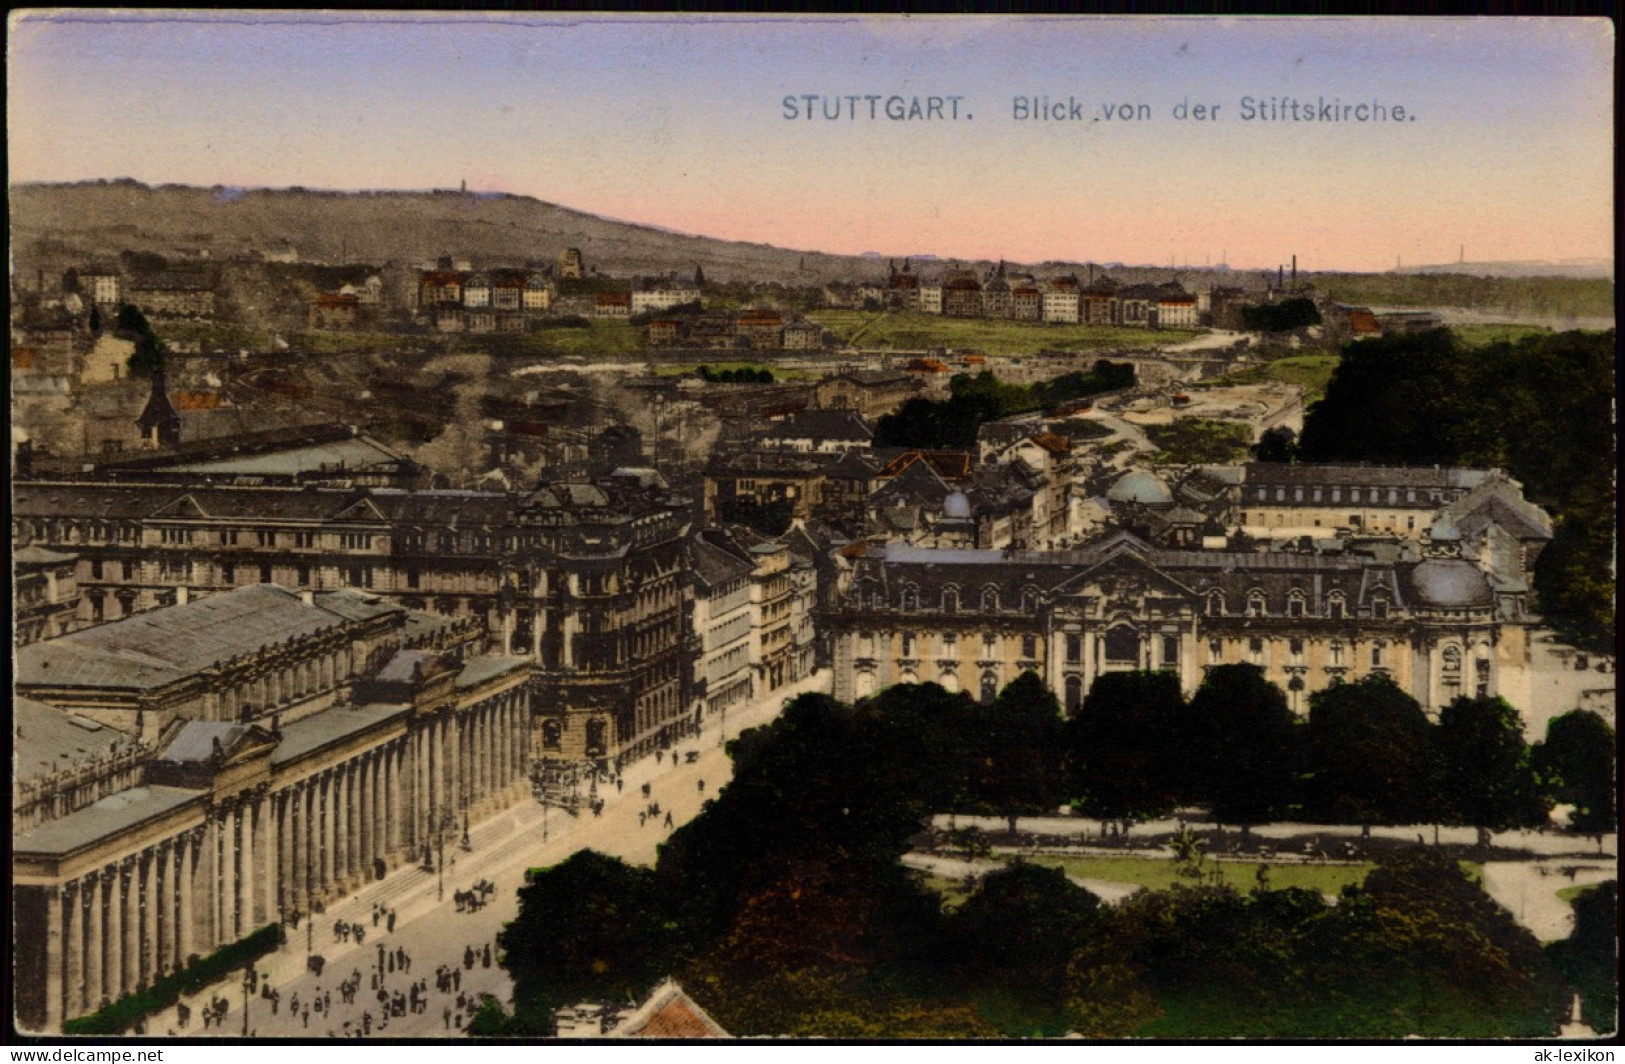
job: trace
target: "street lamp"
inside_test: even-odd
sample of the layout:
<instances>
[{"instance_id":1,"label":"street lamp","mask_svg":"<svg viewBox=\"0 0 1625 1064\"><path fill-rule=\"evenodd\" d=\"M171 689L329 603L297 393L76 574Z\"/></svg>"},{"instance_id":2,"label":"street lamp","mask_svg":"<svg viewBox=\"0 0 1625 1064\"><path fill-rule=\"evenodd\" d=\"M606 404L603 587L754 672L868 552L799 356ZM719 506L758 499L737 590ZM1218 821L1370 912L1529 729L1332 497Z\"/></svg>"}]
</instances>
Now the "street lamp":
<instances>
[{"instance_id":1,"label":"street lamp","mask_svg":"<svg viewBox=\"0 0 1625 1064\"><path fill-rule=\"evenodd\" d=\"M242 986L244 998L243 1011L243 1037L247 1037L249 1033L249 1013L250 991L253 980L253 971L252 964L245 965L242 982Z\"/></svg>"}]
</instances>

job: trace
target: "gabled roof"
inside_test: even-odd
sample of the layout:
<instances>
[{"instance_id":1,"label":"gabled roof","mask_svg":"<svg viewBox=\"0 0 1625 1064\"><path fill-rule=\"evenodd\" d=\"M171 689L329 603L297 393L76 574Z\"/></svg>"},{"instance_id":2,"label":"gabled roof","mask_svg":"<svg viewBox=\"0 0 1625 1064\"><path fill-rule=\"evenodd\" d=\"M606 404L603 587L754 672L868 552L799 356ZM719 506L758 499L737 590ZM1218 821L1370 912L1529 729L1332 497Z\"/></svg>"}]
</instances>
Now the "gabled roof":
<instances>
[{"instance_id":1,"label":"gabled roof","mask_svg":"<svg viewBox=\"0 0 1625 1064\"><path fill-rule=\"evenodd\" d=\"M620 1022L610 1034L611 1038L678 1039L716 1039L732 1037L673 980L668 979L653 991L648 999Z\"/></svg>"},{"instance_id":2,"label":"gabled roof","mask_svg":"<svg viewBox=\"0 0 1625 1064\"><path fill-rule=\"evenodd\" d=\"M858 411L846 409L806 409L798 412L785 421L770 426L764 434L765 439L792 439L837 440L867 442L874 438L874 429Z\"/></svg>"}]
</instances>

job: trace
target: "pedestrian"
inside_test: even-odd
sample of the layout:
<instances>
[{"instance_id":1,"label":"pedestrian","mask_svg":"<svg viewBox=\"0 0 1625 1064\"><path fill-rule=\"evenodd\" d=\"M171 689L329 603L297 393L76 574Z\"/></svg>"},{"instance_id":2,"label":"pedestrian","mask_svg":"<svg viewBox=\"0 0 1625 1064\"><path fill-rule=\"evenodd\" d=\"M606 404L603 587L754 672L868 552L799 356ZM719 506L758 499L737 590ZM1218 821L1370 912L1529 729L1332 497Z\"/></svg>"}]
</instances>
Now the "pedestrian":
<instances>
[{"instance_id":1,"label":"pedestrian","mask_svg":"<svg viewBox=\"0 0 1625 1064\"><path fill-rule=\"evenodd\" d=\"M465 946L464 965L465 969L472 969L474 962L474 954L471 946Z\"/></svg>"},{"instance_id":2,"label":"pedestrian","mask_svg":"<svg viewBox=\"0 0 1625 1064\"><path fill-rule=\"evenodd\" d=\"M380 916L378 903L374 903L371 910L372 927L376 928L379 924Z\"/></svg>"},{"instance_id":3,"label":"pedestrian","mask_svg":"<svg viewBox=\"0 0 1625 1064\"><path fill-rule=\"evenodd\" d=\"M390 934L394 932L396 921L396 914L394 910L390 908L387 918L387 929Z\"/></svg>"},{"instance_id":4,"label":"pedestrian","mask_svg":"<svg viewBox=\"0 0 1625 1064\"><path fill-rule=\"evenodd\" d=\"M302 1012L302 1017L303 1027L308 1029L310 1010L308 1005Z\"/></svg>"},{"instance_id":5,"label":"pedestrian","mask_svg":"<svg viewBox=\"0 0 1625 1064\"><path fill-rule=\"evenodd\" d=\"M664 826L669 829L673 827L673 819L671 811L669 809L665 816Z\"/></svg>"},{"instance_id":6,"label":"pedestrian","mask_svg":"<svg viewBox=\"0 0 1625 1064\"><path fill-rule=\"evenodd\" d=\"M443 1018L446 1029L450 1029L451 1018L452 1014L451 1009L448 1005L443 1012Z\"/></svg>"},{"instance_id":7,"label":"pedestrian","mask_svg":"<svg viewBox=\"0 0 1625 1064\"><path fill-rule=\"evenodd\" d=\"M640 827L645 826L647 819L647 811L640 811L639 818Z\"/></svg>"},{"instance_id":8,"label":"pedestrian","mask_svg":"<svg viewBox=\"0 0 1625 1064\"><path fill-rule=\"evenodd\" d=\"M487 968L491 967L492 960L490 944L488 942L483 950L482 963L482 967Z\"/></svg>"},{"instance_id":9,"label":"pedestrian","mask_svg":"<svg viewBox=\"0 0 1625 1064\"><path fill-rule=\"evenodd\" d=\"M703 794L705 787L705 783L703 779L699 779L697 783L699 793Z\"/></svg>"},{"instance_id":10,"label":"pedestrian","mask_svg":"<svg viewBox=\"0 0 1625 1064\"><path fill-rule=\"evenodd\" d=\"M625 783L621 777L617 776L615 782L618 794L622 792Z\"/></svg>"},{"instance_id":11,"label":"pedestrian","mask_svg":"<svg viewBox=\"0 0 1625 1064\"><path fill-rule=\"evenodd\" d=\"M663 763L663 751L657 749L656 753L657 761L657 765Z\"/></svg>"},{"instance_id":12,"label":"pedestrian","mask_svg":"<svg viewBox=\"0 0 1625 1064\"><path fill-rule=\"evenodd\" d=\"M461 969L454 968L452 971L453 986L454 990L460 991Z\"/></svg>"},{"instance_id":13,"label":"pedestrian","mask_svg":"<svg viewBox=\"0 0 1625 1064\"><path fill-rule=\"evenodd\" d=\"M331 1010L331 994L329 990L324 996L324 1005L329 1013Z\"/></svg>"}]
</instances>

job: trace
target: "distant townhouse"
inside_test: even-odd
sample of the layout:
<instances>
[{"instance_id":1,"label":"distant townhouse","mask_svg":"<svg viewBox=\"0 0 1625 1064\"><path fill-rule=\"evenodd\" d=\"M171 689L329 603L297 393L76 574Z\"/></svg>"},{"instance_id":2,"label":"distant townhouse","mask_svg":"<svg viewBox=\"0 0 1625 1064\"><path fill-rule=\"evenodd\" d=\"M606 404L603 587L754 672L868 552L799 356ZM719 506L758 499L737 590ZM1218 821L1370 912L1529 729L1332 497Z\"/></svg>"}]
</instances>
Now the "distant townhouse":
<instances>
[{"instance_id":1,"label":"distant townhouse","mask_svg":"<svg viewBox=\"0 0 1625 1064\"><path fill-rule=\"evenodd\" d=\"M122 278L116 269L103 266L94 266L79 270L78 279L81 293L93 304L100 307L116 306L121 300Z\"/></svg>"},{"instance_id":2,"label":"distant townhouse","mask_svg":"<svg viewBox=\"0 0 1625 1064\"><path fill-rule=\"evenodd\" d=\"M1080 321L1080 288L1075 278L1064 277L1051 280L1042 291L1042 313L1044 322L1075 324Z\"/></svg>"},{"instance_id":3,"label":"distant townhouse","mask_svg":"<svg viewBox=\"0 0 1625 1064\"><path fill-rule=\"evenodd\" d=\"M595 316L599 318L628 318L631 314L631 292L612 291L598 293L595 302Z\"/></svg>"},{"instance_id":4,"label":"distant townhouse","mask_svg":"<svg viewBox=\"0 0 1625 1064\"><path fill-rule=\"evenodd\" d=\"M212 281L205 275L177 272L171 272L133 282L128 285L127 300L148 316L160 318L211 318L215 311L215 293Z\"/></svg>"},{"instance_id":5,"label":"distant townhouse","mask_svg":"<svg viewBox=\"0 0 1625 1064\"><path fill-rule=\"evenodd\" d=\"M1145 284L1122 287L1117 293L1118 311L1117 324L1128 326L1149 327L1153 322L1153 314L1161 295L1156 286Z\"/></svg>"},{"instance_id":6,"label":"distant townhouse","mask_svg":"<svg viewBox=\"0 0 1625 1064\"><path fill-rule=\"evenodd\" d=\"M824 332L823 327L813 322L803 320L790 323L784 327L782 334L782 346L787 350L817 350L822 348Z\"/></svg>"},{"instance_id":7,"label":"distant townhouse","mask_svg":"<svg viewBox=\"0 0 1625 1064\"><path fill-rule=\"evenodd\" d=\"M782 345L783 318L778 312L770 309L759 308L740 313L737 319L736 334L739 338L746 340L754 349L779 349Z\"/></svg>"},{"instance_id":8,"label":"distant townhouse","mask_svg":"<svg viewBox=\"0 0 1625 1064\"><path fill-rule=\"evenodd\" d=\"M1156 309L1155 328L1192 329L1197 327L1196 297L1185 290L1175 281L1160 286Z\"/></svg>"},{"instance_id":9,"label":"distant townhouse","mask_svg":"<svg viewBox=\"0 0 1625 1064\"><path fill-rule=\"evenodd\" d=\"M316 330L352 330L356 328L360 314L361 302L357 294L335 293L321 293L310 303L308 323L310 328Z\"/></svg>"},{"instance_id":10,"label":"distant townhouse","mask_svg":"<svg viewBox=\"0 0 1625 1064\"><path fill-rule=\"evenodd\" d=\"M919 289L919 310L924 313L943 314L943 286L936 282L921 282Z\"/></svg>"},{"instance_id":11,"label":"distant townhouse","mask_svg":"<svg viewBox=\"0 0 1625 1064\"><path fill-rule=\"evenodd\" d=\"M667 310L676 306L701 303L701 294L697 287L686 285L666 285L652 289L638 290L631 292L631 314L635 316L655 311Z\"/></svg>"},{"instance_id":12,"label":"distant townhouse","mask_svg":"<svg viewBox=\"0 0 1625 1064\"><path fill-rule=\"evenodd\" d=\"M75 554L50 550L30 545L13 553L14 581L13 585L15 645L19 647L65 634L79 627L79 593L77 583L78 558Z\"/></svg>"},{"instance_id":13,"label":"distant townhouse","mask_svg":"<svg viewBox=\"0 0 1625 1064\"><path fill-rule=\"evenodd\" d=\"M1028 321L1040 321L1043 317L1043 299L1040 290L1034 286L1023 285L1012 290L1011 295L1012 317L1017 320Z\"/></svg>"},{"instance_id":14,"label":"distant townhouse","mask_svg":"<svg viewBox=\"0 0 1625 1064\"><path fill-rule=\"evenodd\" d=\"M687 545L687 572L694 587L693 628L700 642L693 683L695 724L724 719L729 708L742 709L752 700L754 680L751 643L755 625L752 589L755 560L721 529L700 530Z\"/></svg>"},{"instance_id":15,"label":"distant townhouse","mask_svg":"<svg viewBox=\"0 0 1625 1064\"><path fill-rule=\"evenodd\" d=\"M657 319L648 324L648 342L651 347L665 347L676 346L682 342L683 323L675 319Z\"/></svg>"},{"instance_id":16,"label":"distant townhouse","mask_svg":"<svg viewBox=\"0 0 1625 1064\"><path fill-rule=\"evenodd\" d=\"M816 402L819 407L856 410L866 418L873 419L893 412L907 400L919 394L921 387L919 381L907 373L894 371L846 371L824 379L817 385Z\"/></svg>"},{"instance_id":17,"label":"distant townhouse","mask_svg":"<svg viewBox=\"0 0 1625 1064\"><path fill-rule=\"evenodd\" d=\"M944 282L943 287L943 315L950 317L979 317L983 316L982 285L973 274L961 273Z\"/></svg>"},{"instance_id":18,"label":"distant townhouse","mask_svg":"<svg viewBox=\"0 0 1625 1064\"><path fill-rule=\"evenodd\" d=\"M1120 287L1117 282L1107 276L1100 276L1080 291L1080 320L1083 324L1096 325L1114 325L1118 319L1117 294Z\"/></svg>"},{"instance_id":19,"label":"distant townhouse","mask_svg":"<svg viewBox=\"0 0 1625 1064\"><path fill-rule=\"evenodd\" d=\"M769 449L832 454L854 451L868 451L874 440L874 428L858 411L847 409L813 409L801 411L768 427L759 438L762 446Z\"/></svg>"}]
</instances>

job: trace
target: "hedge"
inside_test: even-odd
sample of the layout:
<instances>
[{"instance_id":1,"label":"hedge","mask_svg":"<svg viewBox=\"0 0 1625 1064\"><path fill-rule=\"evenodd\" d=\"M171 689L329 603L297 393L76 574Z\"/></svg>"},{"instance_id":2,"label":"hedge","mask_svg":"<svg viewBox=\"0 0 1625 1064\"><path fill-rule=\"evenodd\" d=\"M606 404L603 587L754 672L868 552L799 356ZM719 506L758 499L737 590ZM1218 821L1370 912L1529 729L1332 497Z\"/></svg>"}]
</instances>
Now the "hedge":
<instances>
[{"instance_id":1,"label":"hedge","mask_svg":"<svg viewBox=\"0 0 1625 1064\"><path fill-rule=\"evenodd\" d=\"M283 941L281 924L273 923L146 987L112 1002L91 1014L66 1021L63 1033L73 1035L115 1035L124 1033L146 1017L176 1003L183 994L194 993L277 948Z\"/></svg>"}]
</instances>

